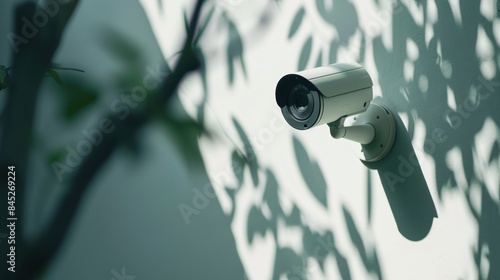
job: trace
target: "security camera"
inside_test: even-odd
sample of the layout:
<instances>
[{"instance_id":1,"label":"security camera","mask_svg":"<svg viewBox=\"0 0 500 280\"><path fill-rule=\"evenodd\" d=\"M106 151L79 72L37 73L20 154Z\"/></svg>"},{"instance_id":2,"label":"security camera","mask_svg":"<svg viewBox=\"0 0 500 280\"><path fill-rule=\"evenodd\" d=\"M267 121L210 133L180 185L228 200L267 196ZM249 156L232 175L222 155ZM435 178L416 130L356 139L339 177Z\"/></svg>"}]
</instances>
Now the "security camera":
<instances>
[{"instance_id":1,"label":"security camera","mask_svg":"<svg viewBox=\"0 0 500 280\"><path fill-rule=\"evenodd\" d=\"M372 89L373 83L367 71L360 65L353 63L338 63L286 75L279 80L276 89L276 101L287 123L294 128L300 130L306 130L322 124L328 124L331 135L335 138L345 138L363 145L357 154L362 160L370 162L382 159L390 150L393 145L395 134L395 121L389 110L378 104L371 104L373 93ZM344 126L349 122L352 126Z\"/></svg>"},{"instance_id":2,"label":"security camera","mask_svg":"<svg viewBox=\"0 0 500 280\"><path fill-rule=\"evenodd\" d=\"M283 113L285 120L293 127L300 130L309 129L315 126L335 121L345 116L348 116L366 111L373 95L372 90L372 81L366 70L362 66L355 64L339 63L327 66L315 68L292 74L288 74L281 78L276 87L276 100Z\"/></svg>"}]
</instances>

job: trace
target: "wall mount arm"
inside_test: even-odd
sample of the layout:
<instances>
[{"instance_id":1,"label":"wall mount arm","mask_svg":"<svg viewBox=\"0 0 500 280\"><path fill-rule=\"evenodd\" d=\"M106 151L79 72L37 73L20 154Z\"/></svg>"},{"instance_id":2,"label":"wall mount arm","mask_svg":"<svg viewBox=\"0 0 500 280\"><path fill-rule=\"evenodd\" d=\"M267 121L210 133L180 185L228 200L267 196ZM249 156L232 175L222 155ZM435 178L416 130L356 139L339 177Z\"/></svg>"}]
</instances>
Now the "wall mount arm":
<instances>
[{"instance_id":1,"label":"wall mount arm","mask_svg":"<svg viewBox=\"0 0 500 280\"><path fill-rule=\"evenodd\" d=\"M353 141L354 149L355 154L363 161L370 162L378 161L386 156L390 151L394 143L396 132L396 127L394 118L390 111L381 105L373 103L372 102L366 111L358 115L347 118L343 117L336 121L329 123L330 131L331 136L336 139L344 138ZM347 127L343 124L347 122Z\"/></svg>"},{"instance_id":2,"label":"wall mount arm","mask_svg":"<svg viewBox=\"0 0 500 280\"><path fill-rule=\"evenodd\" d=\"M362 144L368 144L372 142L375 137L375 128L370 124L364 124L348 126L344 126L344 124L346 117L344 117L334 122L328 123L328 125L330 128L330 133L333 138L338 139L342 138L346 139Z\"/></svg>"}]
</instances>

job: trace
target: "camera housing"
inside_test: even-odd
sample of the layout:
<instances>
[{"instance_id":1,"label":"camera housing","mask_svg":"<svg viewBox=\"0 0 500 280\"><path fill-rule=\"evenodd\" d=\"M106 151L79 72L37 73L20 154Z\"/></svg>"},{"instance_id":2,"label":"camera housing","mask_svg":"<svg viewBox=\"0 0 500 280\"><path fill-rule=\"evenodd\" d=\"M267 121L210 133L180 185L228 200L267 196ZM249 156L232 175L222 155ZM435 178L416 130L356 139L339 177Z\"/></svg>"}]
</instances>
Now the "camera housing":
<instances>
[{"instance_id":1,"label":"camera housing","mask_svg":"<svg viewBox=\"0 0 500 280\"><path fill-rule=\"evenodd\" d=\"M352 63L338 63L322 67L315 68L291 74L286 75L279 80L276 89L276 101L281 110L286 121L293 127L300 130L309 129L318 125L333 122L341 118L360 113L366 111L373 97L372 87L373 83L368 73L362 66Z\"/></svg>"},{"instance_id":2,"label":"camera housing","mask_svg":"<svg viewBox=\"0 0 500 280\"><path fill-rule=\"evenodd\" d=\"M337 139L344 138L355 142L354 152L362 160L368 162L378 161L386 156L392 148L395 139L396 129L394 117L390 111L381 105L371 103L373 96L372 87L373 83L367 71L360 65L353 63L338 63L286 75L280 79L276 87L276 101L287 123L294 128L300 130L306 130L322 124L328 124L331 136ZM345 127L344 122L350 125Z\"/></svg>"}]
</instances>

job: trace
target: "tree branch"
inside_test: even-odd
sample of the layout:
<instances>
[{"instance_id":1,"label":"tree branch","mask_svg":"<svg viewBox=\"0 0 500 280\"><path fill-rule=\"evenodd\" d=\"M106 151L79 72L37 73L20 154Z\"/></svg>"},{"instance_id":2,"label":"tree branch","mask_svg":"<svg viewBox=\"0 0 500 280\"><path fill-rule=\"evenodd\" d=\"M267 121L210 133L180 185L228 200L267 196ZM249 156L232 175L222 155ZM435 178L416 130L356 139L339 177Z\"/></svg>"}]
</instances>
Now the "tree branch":
<instances>
[{"instance_id":1,"label":"tree branch","mask_svg":"<svg viewBox=\"0 0 500 280\"><path fill-rule=\"evenodd\" d=\"M196 70L199 65L191 45L199 18L204 0L197 0L197 1L190 25L189 32L186 39L181 56L174 70L161 85L157 94L151 97L153 102L148 102L153 108L146 106L138 108L124 120L120 120L115 114L108 114L110 120L116 125L116 130L105 136L101 144L93 149L92 153L86 157L84 161L80 165L71 179L69 189L66 195L56 211L57 216L53 218L45 230L29 249L31 256L27 266L41 268L46 265L59 249L71 225L72 220L90 183L100 169L111 156L117 147L128 139L134 138L137 132L149 121L151 114L160 110L165 110L165 106L175 92L185 75L191 71Z\"/></svg>"},{"instance_id":2,"label":"tree branch","mask_svg":"<svg viewBox=\"0 0 500 280\"><path fill-rule=\"evenodd\" d=\"M7 182L6 178L7 172L3 169L10 165L15 166L16 174L16 217L22 219L23 215L27 171L32 137L33 122L38 96L38 92L43 76L50 65L54 54L59 44L65 26L78 4L78 0L72 0L60 6L58 14L54 17L49 19L46 26L39 28L32 38L24 38L22 30L23 24L22 18L33 19L34 12L42 8L31 2L20 4L15 11L15 23L14 32L8 36L17 36L18 43L14 48L12 67L12 78L7 97L6 104L3 114L4 119L1 131L0 164L2 171L0 177L3 182ZM1 279L10 279L16 277L23 280L24 274L22 270L23 261L28 256L21 239L20 240L16 246L18 264L15 276L5 269L1 273L6 276ZM23 238L23 224L21 219L16 225L16 235L19 239ZM0 261L5 264L5 254L1 254ZM3 218L8 214L2 210L0 217Z\"/></svg>"}]
</instances>

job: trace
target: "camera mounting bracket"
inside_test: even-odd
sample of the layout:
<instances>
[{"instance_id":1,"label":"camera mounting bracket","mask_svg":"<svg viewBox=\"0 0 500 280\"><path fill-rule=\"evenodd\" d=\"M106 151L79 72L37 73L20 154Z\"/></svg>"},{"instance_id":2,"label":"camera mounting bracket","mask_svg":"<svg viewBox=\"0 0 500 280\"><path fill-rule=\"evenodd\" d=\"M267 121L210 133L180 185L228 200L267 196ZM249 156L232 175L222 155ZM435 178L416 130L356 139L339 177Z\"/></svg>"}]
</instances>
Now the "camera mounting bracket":
<instances>
[{"instance_id":1,"label":"camera mounting bracket","mask_svg":"<svg viewBox=\"0 0 500 280\"><path fill-rule=\"evenodd\" d=\"M362 161L369 162L375 162L385 157L390 151L394 143L396 132L396 126L393 114L383 106L378 104L371 103L366 111L358 115L348 117L344 117L334 122L328 123L332 137L337 139L342 138L348 139L354 141L351 145L354 152ZM344 124L349 125L344 127Z\"/></svg>"}]
</instances>

